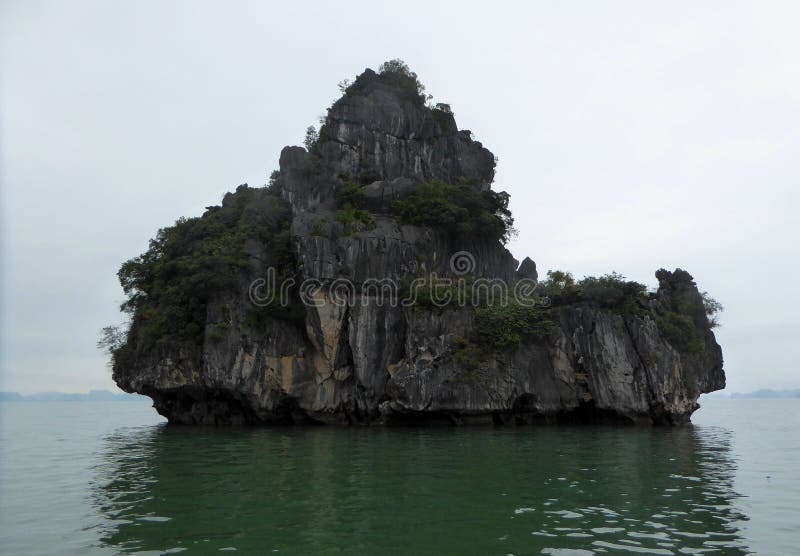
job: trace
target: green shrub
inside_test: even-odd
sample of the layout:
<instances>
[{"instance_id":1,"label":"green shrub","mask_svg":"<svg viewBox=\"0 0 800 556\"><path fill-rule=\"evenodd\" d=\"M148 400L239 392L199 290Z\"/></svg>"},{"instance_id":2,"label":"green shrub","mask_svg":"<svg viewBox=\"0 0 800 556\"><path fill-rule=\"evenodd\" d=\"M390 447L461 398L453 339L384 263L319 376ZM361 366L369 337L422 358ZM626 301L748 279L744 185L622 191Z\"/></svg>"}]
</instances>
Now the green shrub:
<instances>
[{"instance_id":1,"label":"green shrub","mask_svg":"<svg viewBox=\"0 0 800 556\"><path fill-rule=\"evenodd\" d=\"M341 208L348 204L354 208L359 209L365 208L367 199L364 187L351 181L344 181L338 188L336 192L336 198L337 206Z\"/></svg>"},{"instance_id":2,"label":"green shrub","mask_svg":"<svg viewBox=\"0 0 800 556\"><path fill-rule=\"evenodd\" d=\"M546 337L550 333L553 324L548 310L540 305L528 307L511 300L508 304L487 305L476 309L472 328L469 338L457 336L453 339L455 346L454 357L462 368L473 370L493 355L505 349L517 347L525 340L532 341Z\"/></svg>"},{"instance_id":3,"label":"green shrub","mask_svg":"<svg viewBox=\"0 0 800 556\"><path fill-rule=\"evenodd\" d=\"M345 234L350 234L359 232L368 229L374 228L375 222L373 218L365 208L366 204L366 194L363 186L351 181L344 181L338 188L335 196L337 205L339 209L337 213L337 219L344 227Z\"/></svg>"},{"instance_id":4,"label":"green shrub","mask_svg":"<svg viewBox=\"0 0 800 556\"><path fill-rule=\"evenodd\" d=\"M561 289L565 289L570 288L575 286L575 281L573 275L569 272L556 270L547 272L548 280L555 286Z\"/></svg>"},{"instance_id":5,"label":"green shrub","mask_svg":"<svg viewBox=\"0 0 800 556\"><path fill-rule=\"evenodd\" d=\"M556 270L547 272L547 278L538 282L537 293L549 299L552 305L563 305L578 301L579 297L579 292L572 274L564 271Z\"/></svg>"},{"instance_id":6,"label":"green shrub","mask_svg":"<svg viewBox=\"0 0 800 556\"><path fill-rule=\"evenodd\" d=\"M505 243L514 235L513 218L508 207L509 195L505 192L483 191L472 185L466 184L449 184L439 181L432 181L418 185L406 199L393 201L391 210L402 223L442 228L452 233L475 236L480 235L498 239Z\"/></svg>"},{"instance_id":7,"label":"green shrub","mask_svg":"<svg viewBox=\"0 0 800 556\"><path fill-rule=\"evenodd\" d=\"M582 299L623 314L634 314L646 311L639 302L647 300L646 286L634 281L629 281L619 274L613 272L600 277L586 277L577 284Z\"/></svg>"},{"instance_id":8,"label":"green shrub","mask_svg":"<svg viewBox=\"0 0 800 556\"><path fill-rule=\"evenodd\" d=\"M703 346L702 335L691 318L689 316L673 311L667 311L657 316L656 321L659 329L666 339L676 348L681 351L687 351L691 353L697 353L703 350Z\"/></svg>"},{"instance_id":9,"label":"green shrub","mask_svg":"<svg viewBox=\"0 0 800 556\"><path fill-rule=\"evenodd\" d=\"M529 307L511 301L505 305L493 305L477 308L473 326L474 342L492 352L520 345L524 338L540 338L546 336L550 331L552 324L548 311L539 305Z\"/></svg>"},{"instance_id":10,"label":"green shrub","mask_svg":"<svg viewBox=\"0 0 800 556\"><path fill-rule=\"evenodd\" d=\"M621 314L641 314L648 311L646 304L649 298L646 286L638 282L626 280L624 276L614 272L598 277L586 277L576 282L571 273L557 270L548 272L546 280L540 281L538 290L539 295L547 296L551 301L552 305L565 305L581 302L585 302L605 308Z\"/></svg>"},{"instance_id":11,"label":"green shrub","mask_svg":"<svg viewBox=\"0 0 800 556\"><path fill-rule=\"evenodd\" d=\"M358 209L347 203L337 212L337 220L343 225L346 234L356 233L365 230L374 228L375 224L374 219L366 210Z\"/></svg>"}]
</instances>

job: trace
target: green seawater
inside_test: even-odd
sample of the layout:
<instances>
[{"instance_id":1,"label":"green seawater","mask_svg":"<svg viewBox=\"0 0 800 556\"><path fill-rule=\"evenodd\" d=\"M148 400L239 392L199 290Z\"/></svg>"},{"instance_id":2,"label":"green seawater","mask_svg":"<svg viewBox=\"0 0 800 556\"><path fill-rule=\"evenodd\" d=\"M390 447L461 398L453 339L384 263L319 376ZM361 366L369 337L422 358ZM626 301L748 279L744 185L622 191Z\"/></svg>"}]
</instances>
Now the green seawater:
<instances>
[{"instance_id":1,"label":"green seawater","mask_svg":"<svg viewBox=\"0 0 800 556\"><path fill-rule=\"evenodd\" d=\"M66 403L0 403L0 553L6 555L57 554L413 554L800 554L800 400L742 400L706 399L692 426L680 428L546 427L386 429L376 428L168 428L147 404L134 402Z\"/></svg>"}]
</instances>

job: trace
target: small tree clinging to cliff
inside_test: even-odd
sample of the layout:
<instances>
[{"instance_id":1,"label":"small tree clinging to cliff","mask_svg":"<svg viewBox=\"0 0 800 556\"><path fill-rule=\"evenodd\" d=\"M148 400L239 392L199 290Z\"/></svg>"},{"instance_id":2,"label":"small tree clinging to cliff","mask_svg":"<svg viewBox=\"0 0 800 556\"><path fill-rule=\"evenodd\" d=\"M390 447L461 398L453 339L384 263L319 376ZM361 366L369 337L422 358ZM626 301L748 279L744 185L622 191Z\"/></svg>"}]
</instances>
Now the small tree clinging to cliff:
<instances>
[{"instance_id":1,"label":"small tree clinging to cliff","mask_svg":"<svg viewBox=\"0 0 800 556\"><path fill-rule=\"evenodd\" d=\"M311 150L311 148L315 145L319 138L318 132L314 126L309 126L306 131L306 134L304 140L304 144L307 150Z\"/></svg>"},{"instance_id":2,"label":"small tree clinging to cliff","mask_svg":"<svg viewBox=\"0 0 800 556\"><path fill-rule=\"evenodd\" d=\"M719 321L718 319L719 315L724 309L721 303L714 298L707 292L703 291L701 294L705 311L709 321L710 326L714 328L719 326Z\"/></svg>"},{"instance_id":3,"label":"small tree clinging to cliff","mask_svg":"<svg viewBox=\"0 0 800 556\"><path fill-rule=\"evenodd\" d=\"M113 325L104 327L101 331L101 336L96 345L100 349L104 350L109 354L113 356L114 352L121 348L127 340L127 327Z\"/></svg>"}]
</instances>

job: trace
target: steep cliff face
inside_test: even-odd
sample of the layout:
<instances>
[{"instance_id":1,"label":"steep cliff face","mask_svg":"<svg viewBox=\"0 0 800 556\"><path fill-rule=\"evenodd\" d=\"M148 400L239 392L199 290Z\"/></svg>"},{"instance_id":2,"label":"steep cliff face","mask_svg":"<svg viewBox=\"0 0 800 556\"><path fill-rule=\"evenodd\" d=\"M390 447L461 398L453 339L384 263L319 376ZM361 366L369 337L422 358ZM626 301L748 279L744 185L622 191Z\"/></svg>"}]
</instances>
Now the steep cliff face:
<instances>
[{"instance_id":1,"label":"steep cliff face","mask_svg":"<svg viewBox=\"0 0 800 556\"><path fill-rule=\"evenodd\" d=\"M494 177L495 160L491 152L473 139L470 131L458 129L453 115L444 104L439 108L428 108L416 90L414 80L398 82L367 69L330 108L319 133L319 140L309 152L300 147L285 147L280 156L280 168L286 197L297 211L313 209L330 197L342 179L355 181L367 186L367 194L371 199L389 201L410 190L415 183L433 180L448 182L467 181L488 190Z\"/></svg>"},{"instance_id":2,"label":"steep cliff face","mask_svg":"<svg viewBox=\"0 0 800 556\"><path fill-rule=\"evenodd\" d=\"M201 424L264 423L513 423L595 421L672 424L687 422L700 394L725 387L721 356L693 278L684 271L658 271L659 291L637 297L632 309L620 310L579 295L542 308L547 298L536 298L547 332L522 331L511 341L486 347L479 336L481 312L469 303L402 303L400 299L414 279L433 276L460 279L463 287L488 278L509 288L537 278L536 265L528 258L520 266L497 238L475 233L460 233L435 225L411 225L398 218L393 203L415 194L422 183L438 180L487 192L494 176L494 156L466 131L459 131L448 108L430 109L408 76L365 71L330 109L317 141L311 148L285 147L267 202L287 204L287 254L280 258L274 232L242 239L242 262L231 269L234 285L204 293L199 302L202 329L194 339L146 338L144 332L159 309L146 289L173 279L144 277L127 293L140 296L132 306L133 326L114 356L114 379L123 390L152 396L156 409L174 423ZM347 183L360 188L367 217L355 226L343 218L340 193ZM282 285L261 280L271 276L284 280L288 307L279 311L262 306L261 294L278 292ZM246 200L242 214L259 213L252 201ZM233 196L257 195L244 187Z\"/></svg>"}]
</instances>

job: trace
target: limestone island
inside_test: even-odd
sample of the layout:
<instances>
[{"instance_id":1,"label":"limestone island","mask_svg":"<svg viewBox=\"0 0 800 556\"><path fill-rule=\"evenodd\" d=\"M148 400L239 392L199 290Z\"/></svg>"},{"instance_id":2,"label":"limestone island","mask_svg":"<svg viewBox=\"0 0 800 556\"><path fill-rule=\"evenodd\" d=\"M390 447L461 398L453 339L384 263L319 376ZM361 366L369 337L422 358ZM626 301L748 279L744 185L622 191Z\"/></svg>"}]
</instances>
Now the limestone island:
<instances>
[{"instance_id":1,"label":"limestone island","mask_svg":"<svg viewBox=\"0 0 800 556\"><path fill-rule=\"evenodd\" d=\"M698 407L699 395L725 388L722 353L713 332L720 305L700 290L686 270L658 270L656 292L614 273L577 280L568 272L553 271L540 281L533 259L516 260L504 246L514 231L506 193L491 190L497 158L466 130L459 130L449 105L431 103L416 75L398 59L341 84L342 95L328 110L318 130L309 127L304 147L286 146L266 187L241 186L199 217L182 219L158 232L145 253L124 263L118 274L127 301L121 306L131 319L125 329L107 327L101 342L111 353L114 380L123 391L148 395L159 413L175 424L474 424L591 423L684 424Z\"/></svg>"}]
</instances>

